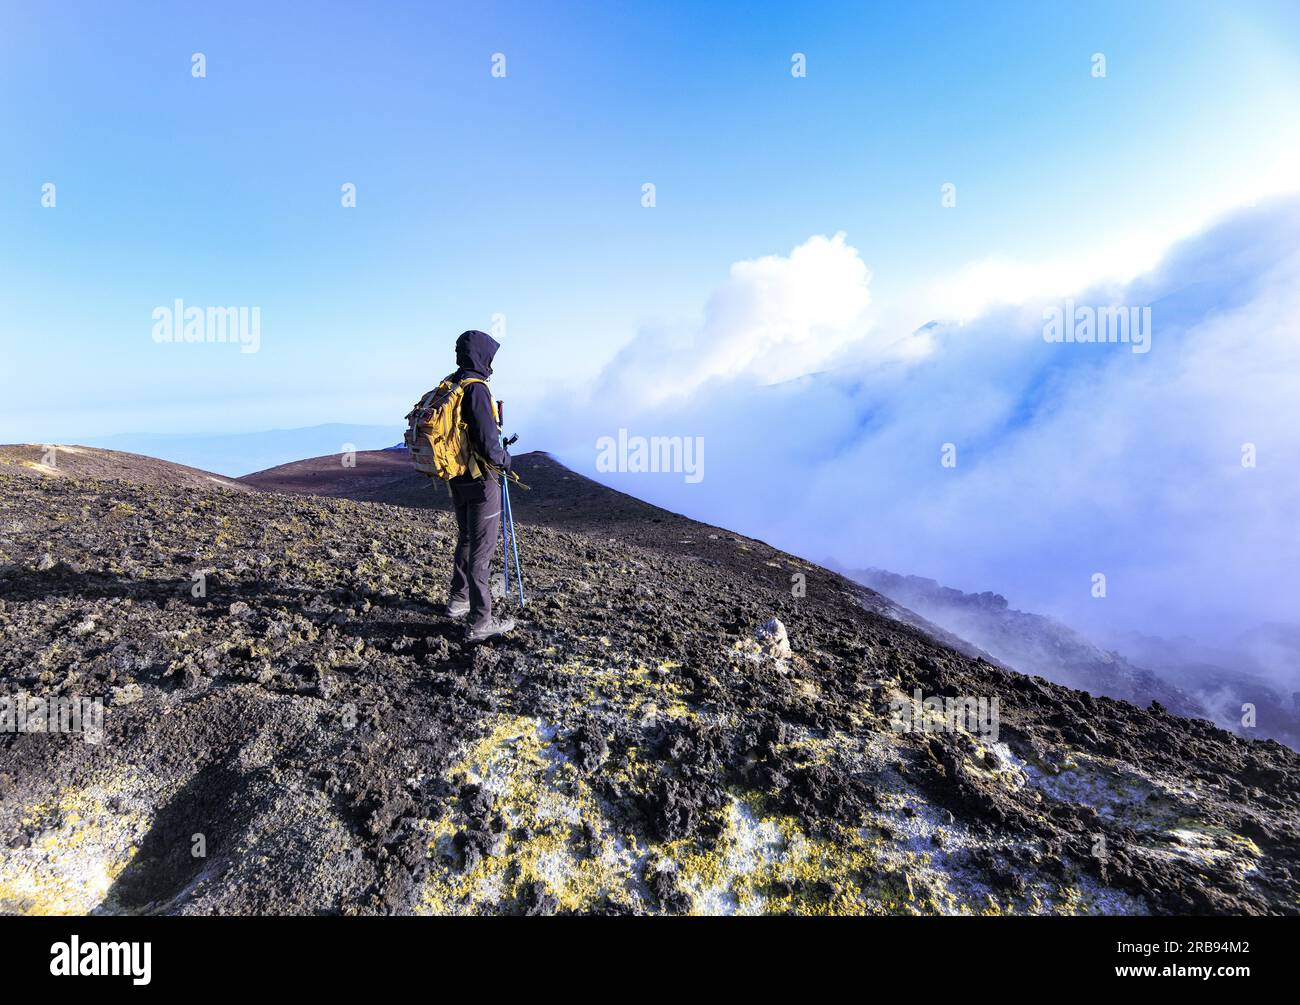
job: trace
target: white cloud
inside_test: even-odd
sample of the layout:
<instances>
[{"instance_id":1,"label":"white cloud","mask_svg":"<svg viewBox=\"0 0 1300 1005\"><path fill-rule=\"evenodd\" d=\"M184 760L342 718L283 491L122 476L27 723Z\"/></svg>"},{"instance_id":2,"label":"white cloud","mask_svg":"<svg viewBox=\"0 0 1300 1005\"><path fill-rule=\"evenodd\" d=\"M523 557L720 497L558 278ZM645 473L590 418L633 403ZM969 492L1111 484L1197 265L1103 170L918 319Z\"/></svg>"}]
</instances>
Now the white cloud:
<instances>
[{"instance_id":1,"label":"white cloud","mask_svg":"<svg viewBox=\"0 0 1300 1005\"><path fill-rule=\"evenodd\" d=\"M1018 305L1051 297L1060 297L1099 282L1125 282L1155 265L1171 241L1153 236L1140 239L1115 241L1120 253L1094 254L1032 262L999 255L989 256L964 265L950 274L925 284L909 298L918 306L911 311L917 323L935 318L962 321L970 320L999 305Z\"/></svg>"},{"instance_id":2,"label":"white cloud","mask_svg":"<svg viewBox=\"0 0 1300 1005\"><path fill-rule=\"evenodd\" d=\"M935 319L967 321L1001 305L1018 305L1066 295L1095 286L1124 284L1155 268L1171 247L1211 228L1218 219L1295 192L1296 178L1300 176L1300 142L1294 142L1234 178L1232 186L1216 193L1217 199L1201 208L1200 215L1143 219L1141 226L1099 234L1091 244L1072 244L1065 253L1032 261L1005 254L990 254L922 284L900 297L902 314L913 326Z\"/></svg>"},{"instance_id":3,"label":"white cloud","mask_svg":"<svg viewBox=\"0 0 1300 1005\"><path fill-rule=\"evenodd\" d=\"M840 232L832 237L813 236L786 256L770 255L733 264L727 281L712 295L698 327L674 329L645 328L607 366L598 381L598 396L611 396L626 404L645 406L688 394L714 378L741 378L762 384L789 379L817 369L845 345L861 337L865 329L871 274L858 253Z\"/></svg>"},{"instance_id":4,"label":"white cloud","mask_svg":"<svg viewBox=\"0 0 1300 1005\"><path fill-rule=\"evenodd\" d=\"M740 263L711 301L704 325L685 333L646 332L606 371L597 394L557 401L545 441L567 462L591 474L595 437L626 427L635 433L705 436L709 458L705 482L686 486L680 477L600 476L626 490L691 516L740 530L811 558L930 576L962 589L1002 591L1015 605L1060 616L1086 629L1227 636L1264 620L1293 621L1300 584L1300 337L1300 199L1290 197L1238 212L1172 250L1158 266L1127 284L1074 292L1080 303L1151 305L1154 328L1151 352L1142 356L1121 345L1049 344L1042 339L1042 300L991 310L964 323L904 334L865 327L868 268L842 239L815 238L787 257ZM1096 601L1089 592L1093 572L1106 573L1110 596ZM1241 449L1249 441L1258 449L1258 468L1242 468ZM941 446L956 443L958 467L941 467ZM763 381L826 369L825 373L771 386ZM665 401L662 386L689 392Z\"/></svg>"}]
</instances>

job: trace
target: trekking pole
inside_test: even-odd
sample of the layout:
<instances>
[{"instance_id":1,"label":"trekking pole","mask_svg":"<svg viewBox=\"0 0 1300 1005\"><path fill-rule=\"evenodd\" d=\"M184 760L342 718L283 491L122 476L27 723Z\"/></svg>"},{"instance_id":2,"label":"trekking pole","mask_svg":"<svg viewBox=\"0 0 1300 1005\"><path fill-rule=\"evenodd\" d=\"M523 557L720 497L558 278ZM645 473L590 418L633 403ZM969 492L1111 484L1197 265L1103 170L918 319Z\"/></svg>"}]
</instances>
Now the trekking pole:
<instances>
[{"instance_id":1,"label":"trekking pole","mask_svg":"<svg viewBox=\"0 0 1300 1005\"><path fill-rule=\"evenodd\" d=\"M502 514L503 550L506 596L510 593L510 576L509 572L512 548L521 609L525 604L525 598L521 572L518 559L517 536L513 521L513 515L509 497L509 478L507 472L501 471L502 493ZM501 445L505 448L514 443L518 437L514 435L507 440L504 433L499 430ZM503 421L504 405L503 400L497 400L497 420L499 424Z\"/></svg>"},{"instance_id":2,"label":"trekking pole","mask_svg":"<svg viewBox=\"0 0 1300 1005\"><path fill-rule=\"evenodd\" d=\"M519 561L517 545L517 534L514 526L512 509L509 499L508 484L503 481L503 499L505 514L510 526L510 540L514 555L514 563L521 607L526 605L521 571Z\"/></svg>"},{"instance_id":3,"label":"trekking pole","mask_svg":"<svg viewBox=\"0 0 1300 1005\"><path fill-rule=\"evenodd\" d=\"M509 597L510 589L510 553L509 526L507 518L508 508L508 488L503 472L502 477L502 510L503 558L505 585L505 596Z\"/></svg>"},{"instance_id":4,"label":"trekking pole","mask_svg":"<svg viewBox=\"0 0 1300 1005\"><path fill-rule=\"evenodd\" d=\"M510 558L509 529L506 517L506 500L508 496L507 479L506 474L503 470L500 475L502 484L502 498L501 519L503 539L503 559L505 596L509 597L510 587ZM506 439L501 427L503 415L504 402L498 398L496 405L499 443L506 448Z\"/></svg>"}]
</instances>

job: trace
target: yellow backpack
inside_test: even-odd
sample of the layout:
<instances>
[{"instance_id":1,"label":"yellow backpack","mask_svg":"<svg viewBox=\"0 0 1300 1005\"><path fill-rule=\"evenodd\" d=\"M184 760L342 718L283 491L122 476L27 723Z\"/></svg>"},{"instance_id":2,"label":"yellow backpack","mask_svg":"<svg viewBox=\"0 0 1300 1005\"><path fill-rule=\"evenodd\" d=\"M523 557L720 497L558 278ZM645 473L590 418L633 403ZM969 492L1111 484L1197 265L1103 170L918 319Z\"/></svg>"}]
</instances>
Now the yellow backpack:
<instances>
[{"instance_id":1,"label":"yellow backpack","mask_svg":"<svg viewBox=\"0 0 1300 1005\"><path fill-rule=\"evenodd\" d=\"M467 378L457 383L447 379L423 396L407 416L408 428L405 437L406 446L410 449L415 468L418 472L445 480L468 474L475 478L484 477L486 462L471 450L467 424L462 415L461 408L466 386L476 383L487 385L483 379ZM497 419L497 407L492 401L493 416Z\"/></svg>"}]
</instances>

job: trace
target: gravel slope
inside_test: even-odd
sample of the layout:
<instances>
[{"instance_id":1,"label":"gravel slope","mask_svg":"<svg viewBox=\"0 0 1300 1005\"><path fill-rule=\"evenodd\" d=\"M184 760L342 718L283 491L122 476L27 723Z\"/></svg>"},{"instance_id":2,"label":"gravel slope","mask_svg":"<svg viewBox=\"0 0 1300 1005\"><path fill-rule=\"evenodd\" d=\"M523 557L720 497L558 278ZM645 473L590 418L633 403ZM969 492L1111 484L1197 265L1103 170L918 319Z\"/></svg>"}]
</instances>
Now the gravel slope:
<instances>
[{"instance_id":1,"label":"gravel slope","mask_svg":"<svg viewBox=\"0 0 1300 1005\"><path fill-rule=\"evenodd\" d=\"M1242 741L1209 725L1027 678L949 647L895 618L872 591L760 543L628 500L532 454L519 464L533 491L520 499L521 543L531 600L512 638L471 650L460 643L460 626L441 617L454 522L440 509L311 496L91 480L0 467L0 687L6 694L102 696L107 704L103 742L62 735L0 734L0 910L15 912L312 913L722 913L1299 912L1300 757L1275 743ZM915 693L999 699L1000 735L894 730L890 703ZM755 630L774 615L788 628L790 651ZM806 597L791 596L793 574L806 576Z\"/></svg>"}]
</instances>

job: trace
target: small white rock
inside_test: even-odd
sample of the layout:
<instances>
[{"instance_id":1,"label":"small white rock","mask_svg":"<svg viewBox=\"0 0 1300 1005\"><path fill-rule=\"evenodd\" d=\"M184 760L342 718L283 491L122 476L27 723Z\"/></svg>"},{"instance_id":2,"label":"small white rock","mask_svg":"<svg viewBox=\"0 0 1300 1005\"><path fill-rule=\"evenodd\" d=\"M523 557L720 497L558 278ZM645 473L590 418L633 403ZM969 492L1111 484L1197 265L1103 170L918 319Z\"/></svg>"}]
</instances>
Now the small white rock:
<instances>
[{"instance_id":1,"label":"small white rock","mask_svg":"<svg viewBox=\"0 0 1300 1005\"><path fill-rule=\"evenodd\" d=\"M786 629L779 619L773 617L758 628L755 634L756 640L769 656L776 658L789 658L792 654Z\"/></svg>"}]
</instances>

